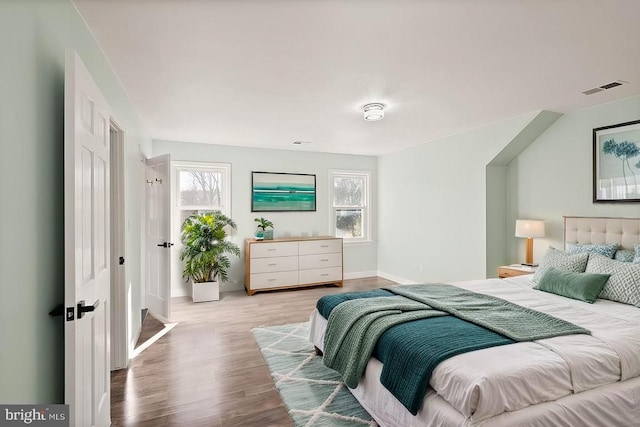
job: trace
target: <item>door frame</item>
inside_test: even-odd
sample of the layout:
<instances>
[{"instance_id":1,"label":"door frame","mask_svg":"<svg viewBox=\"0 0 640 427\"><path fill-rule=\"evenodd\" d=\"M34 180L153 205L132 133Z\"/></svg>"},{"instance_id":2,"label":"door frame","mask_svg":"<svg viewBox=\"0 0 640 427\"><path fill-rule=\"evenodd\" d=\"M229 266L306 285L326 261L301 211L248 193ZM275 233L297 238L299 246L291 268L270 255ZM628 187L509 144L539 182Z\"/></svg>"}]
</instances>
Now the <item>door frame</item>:
<instances>
[{"instance_id":1,"label":"door frame","mask_svg":"<svg viewBox=\"0 0 640 427\"><path fill-rule=\"evenodd\" d=\"M127 367L129 359L129 345L130 317L128 300L129 296L126 287L126 261L124 265L119 265L119 257L125 257L125 197L124 186L125 182L124 165L124 144L125 134L124 130L112 116L110 124L111 177L111 263L112 267L111 284L111 370L123 369Z\"/></svg>"},{"instance_id":2,"label":"door frame","mask_svg":"<svg viewBox=\"0 0 640 427\"><path fill-rule=\"evenodd\" d=\"M141 282L140 291L141 310L147 309L146 298L146 262L146 253L147 249L146 240L147 214L147 210L146 189L147 185L146 178L146 162L148 157L141 149L139 152L139 174L138 178L140 185L140 247L140 284Z\"/></svg>"}]
</instances>

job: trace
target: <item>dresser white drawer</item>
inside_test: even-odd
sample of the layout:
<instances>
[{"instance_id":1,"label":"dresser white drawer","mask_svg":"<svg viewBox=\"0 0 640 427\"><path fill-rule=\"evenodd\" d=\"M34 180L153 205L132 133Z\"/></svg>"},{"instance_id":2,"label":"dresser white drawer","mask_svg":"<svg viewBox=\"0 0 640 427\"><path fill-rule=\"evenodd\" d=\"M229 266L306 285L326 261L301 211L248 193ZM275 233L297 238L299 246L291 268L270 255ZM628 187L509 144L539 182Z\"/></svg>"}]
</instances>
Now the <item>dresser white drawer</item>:
<instances>
[{"instance_id":1,"label":"dresser white drawer","mask_svg":"<svg viewBox=\"0 0 640 427\"><path fill-rule=\"evenodd\" d=\"M294 256L298 255L298 242L279 242L277 243L255 243L251 245L251 258L279 257L290 256Z\"/></svg>"},{"instance_id":2,"label":"dresser white drawer","mask_svg":"<svg viewBox=\"0 0 640 427\"><path fill-rule=\"evenodd\" d=\"M285 271L298 270L298 256L290 256L288 257L258 258L252 258L250 262L250 271L252 274L257 273L263 273Z\"/></svg>"},{"instance_id":3,"label":"dresser white drawer","mask_svg":"<svg viewBox=\"0 0 640 427\"><path fill-rule=\"evenodd\" d=\"M342 281L342 267L331 267L327 268L318 269L300 270L299 273L299 283L303 284L325 282L338 281Z\"/></svg>"},{"instance_id":4,"label":"dresser white drawer","mask_svg":"<svg viewBox=\"0 0 640 427\"><path fill-rule=\"evenodd\" d=\"M302 255L299 258L299 267L302 271L302 269L313 269L331 267L337 267L342 266L342 253L328 253L326 254Z\"/></svg>"},{"instance_id":5,"label":"dresser white drawer","mask_svg":"<svg viewBox=\"0 0 640 427\"><path fill-rule=\"evenodd\" d=\"M338 252L342 252L342 239L333 239L329 240L319 240L299 241L299 255L317 254L332 253Z\"/></svg>"},{"instance_id":6,"label":"dresser white drawer","mask_svg":"<svg viewBox=\"0 0 640 427\"><path fill-rule=\"evenodd\" d=\"M288 271L284 272L250 274L251 280L251 289L253 290L257 289L274 288L285 286L290 286L298 284L298 271Z\"/></svg>"}]
</instances>

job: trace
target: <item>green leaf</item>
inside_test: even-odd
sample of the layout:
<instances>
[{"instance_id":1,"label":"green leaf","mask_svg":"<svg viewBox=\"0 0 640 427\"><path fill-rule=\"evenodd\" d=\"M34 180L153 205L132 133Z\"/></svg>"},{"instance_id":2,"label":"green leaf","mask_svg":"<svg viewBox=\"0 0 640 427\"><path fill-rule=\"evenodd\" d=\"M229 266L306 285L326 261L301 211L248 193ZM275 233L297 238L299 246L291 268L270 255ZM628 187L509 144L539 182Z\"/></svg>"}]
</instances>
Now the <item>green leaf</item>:
<instances>
[{"instance_id":1,"label":"green leaf","mask_svg":"<svg viewBox=\"0 0 640 427\"><path fill-rule=\"evenodd\" d=\"M190 278L197 283L210 281L217 278L223 281L228 280L227 270L231 267L231 262L226 254L240 256L240 248L226 239L227 235L227 229L236 229L236 224L230 218L217 211L192 214L186 218L181 227L181 240L184 246L180 254L180 260L184 261L183 277Z\"/></svg>"}]
</instances>

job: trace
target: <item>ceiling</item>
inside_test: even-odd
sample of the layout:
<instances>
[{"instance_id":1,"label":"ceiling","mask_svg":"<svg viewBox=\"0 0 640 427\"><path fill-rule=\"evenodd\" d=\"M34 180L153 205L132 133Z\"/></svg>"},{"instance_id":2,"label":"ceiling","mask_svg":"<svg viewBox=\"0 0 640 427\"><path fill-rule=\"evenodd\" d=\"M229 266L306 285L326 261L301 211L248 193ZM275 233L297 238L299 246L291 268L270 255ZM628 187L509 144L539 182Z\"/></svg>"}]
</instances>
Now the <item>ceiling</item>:
<instances>
[{"instance_id":1,"label":"ceiling","mask_svg":"<svg viewBox=\"0 0 640 427\"><path fill-rule=\"evenodd\" d=\"M112 66L152 138L158 139L256 147L373 155L385 154L537 110L565 112L640 94L640 0L560 0L339 0L73 0ZM386 103L385 119L377 122L364 122L361 106L369 101ZM630 83L588 96L580 92L618 80ZM307 141L311 144L292 145L293 141Z\"/></svg>"}]
</instances>

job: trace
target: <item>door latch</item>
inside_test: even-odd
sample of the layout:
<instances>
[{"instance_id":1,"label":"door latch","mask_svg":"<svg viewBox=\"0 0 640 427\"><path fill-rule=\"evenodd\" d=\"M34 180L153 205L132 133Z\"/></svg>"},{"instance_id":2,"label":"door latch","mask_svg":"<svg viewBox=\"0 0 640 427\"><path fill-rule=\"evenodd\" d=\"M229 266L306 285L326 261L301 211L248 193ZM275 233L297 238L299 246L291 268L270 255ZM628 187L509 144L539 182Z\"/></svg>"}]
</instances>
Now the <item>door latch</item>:
<instances>
[{"instance_id":1,"label":"door latch","mask_svg":"<svg viewBox=\"0 0 640 427\"><path fill-rule=\"evenodd\" d=\"M77 303L77 315L78 319L81 319L84 315L85 313L89 312L93 312L99 305L99 300L95 300L97 301L92 305L85 305L85 301L83 300Z\"/></svg>"}]
</instances>

